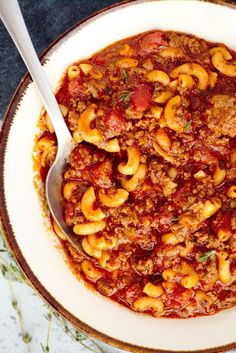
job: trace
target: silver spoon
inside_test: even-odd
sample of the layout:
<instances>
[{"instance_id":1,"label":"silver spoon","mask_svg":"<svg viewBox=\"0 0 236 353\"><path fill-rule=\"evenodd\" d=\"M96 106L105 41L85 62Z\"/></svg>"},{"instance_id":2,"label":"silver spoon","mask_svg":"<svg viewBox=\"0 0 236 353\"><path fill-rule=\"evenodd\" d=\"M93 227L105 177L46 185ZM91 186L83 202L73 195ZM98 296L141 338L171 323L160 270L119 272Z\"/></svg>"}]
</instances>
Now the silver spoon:
<instances>
[{"instance_id":1,"label":"silver spoon","mask_svg":"<svg viewBox=\"0 0 236 353\"><path fill-rule=\"evenodd\" d=\"M37 87L46 110L53 125L56 135L58 148L56 157L48 173L46 181L46 196L49 208L52 215L56 222L60 227L66 237L73 245L78 250L85 254L81 245L80 237L76 236L68 225L64 222L63 207L63 199L61 193L62 177L63 171L66 161L72 150L75 146L73 140L62 115L55 97L33 46L28 32L17 0L0 0L0 16L5 26L12 38L20 54L26 65L31 76Z\"/></svg>"}]
</instances>

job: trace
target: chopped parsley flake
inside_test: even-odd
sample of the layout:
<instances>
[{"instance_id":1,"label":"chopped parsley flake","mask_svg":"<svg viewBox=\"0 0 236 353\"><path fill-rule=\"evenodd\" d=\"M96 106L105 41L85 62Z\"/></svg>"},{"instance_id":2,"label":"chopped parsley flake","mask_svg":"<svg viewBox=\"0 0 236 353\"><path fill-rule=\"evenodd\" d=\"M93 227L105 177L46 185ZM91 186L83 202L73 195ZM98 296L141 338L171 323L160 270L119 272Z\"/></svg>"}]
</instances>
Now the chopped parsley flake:
<instances>
[{"instance_id":1,"label":"chopped parsley flake","mask_svg":"<svg viewBox=\"0 0 236 353\"><path fill-rule=\"evenodd\" d=\"M198 262L204 262L209 259L212 260L213 260L216 253L216 251L215 250L211 250L209 251L204 253L199 257Z\"/></svg>"},{"instance_id":2,"label":"chopped parsley flake","mask_svg":"<svg viewBox=\"0 0 236 353\"><path fill-rule=\"evenodd\" d=\"M184 128L185 133L186 132L190 130L191 128L192 121L190 119L186 124Z\"/></svg>"},{"instance_id":3,"label":"chopped parsley flake","mask_svg":"<svg viewBox=\"0 0 236 353\"><path fill-rule=\"evenodd\" d=\"M124 102L122 103L127 103L129 100L132 93L133 92L127 91L122 91L119 97L119 101Z\"/></svg>"},{"instance_id":4,"label":"chopped parsley flake","mask_svg":"<svg viewBox=\"0 0 236 353\"><path fill-rule=\"evenodd\" d=\"M123 67L121 71L122 77L124 80L125 81L127 82L128 78L128 74L126 70L125 70Z\"/></svg>"}]
</instances>

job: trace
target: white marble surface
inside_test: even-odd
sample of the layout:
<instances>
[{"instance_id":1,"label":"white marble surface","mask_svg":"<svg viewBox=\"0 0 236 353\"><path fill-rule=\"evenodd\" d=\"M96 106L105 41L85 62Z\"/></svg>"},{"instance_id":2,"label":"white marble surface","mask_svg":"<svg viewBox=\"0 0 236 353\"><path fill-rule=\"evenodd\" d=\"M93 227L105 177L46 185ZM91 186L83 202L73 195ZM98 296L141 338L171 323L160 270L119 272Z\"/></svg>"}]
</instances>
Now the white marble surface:
<instances>
[{"instance_id":1,"label":"white marble surface","mask_svg":"<svg viewBox=\"0 0 236 353\"><path fill-rule=\"evenodd\" d=\"M22 339L21 333L21 329L16 311L12 308L12 295L9 286L8 280L0 273L0 353L34 353L43 352L41 345L41 343L45 346L48 329L48 322L45 318L45 315L49 312L43 300L30 288L27 285L19 283L15 281L11 281L11 285L15 296L17 300L19 308L22 314L22 319L25 331L29 333L32 337L32 341L28 344L25 344ZM64 330L63 326L53 316L51 324L51 331L49 343L49 353L69 353L90 352L89 350L82 347L80 343L74 341ZM108 346L98 342L105 353L119 353L123 351ZM91 344L90 340L86 340L84 343L91 346L97 353L101 353L98 348Z\"/></svg>"},{"instance_id":2,"label":"white marble surface","mask_svg":"<svg viewBox=\"0 0 236 353\"><path fill-rule=\"evenodd\" d=\"M21 280L22 276L21 271L16 271L15 260L5 251L6 247L1 236L1 228L0 231L0 353L37 353L41 352L48 353L77 353L81 352L102 353L123 353L125 352L102 343L89 337L82 342L91 349L86 348L70 336L70 334L65 332L65 324L61 323L53 314L46 303L27 282ZM48 328L49 322L45 317L50 313L52 313L52 318L50 322L49 351L43 351L41 344L45 347L47 343ZM28 333L32 338L30 342L25 344L22 338L23 333ZM17 313L16 306L13 305L13 301L17 301L17 307L20 311L21 319L19 319L19 313ZM66 325L75 333L75 329L70 324L65 321ZM11 265L13 265L13 269L9 270Z\"/></svg>"}]
</instances>

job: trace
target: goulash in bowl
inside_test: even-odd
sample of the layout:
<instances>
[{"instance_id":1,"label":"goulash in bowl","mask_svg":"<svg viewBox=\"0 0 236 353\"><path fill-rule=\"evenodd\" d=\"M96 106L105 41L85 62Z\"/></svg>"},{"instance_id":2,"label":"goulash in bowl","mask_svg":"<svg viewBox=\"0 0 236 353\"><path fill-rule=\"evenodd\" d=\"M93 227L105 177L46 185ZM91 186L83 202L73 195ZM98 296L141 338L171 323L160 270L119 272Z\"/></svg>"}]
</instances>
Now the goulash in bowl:
<instances>
[{"instance_id":1,"label":"goulash in bowl","mask_svg":"<svg viewBox=\"0 0 236 353\"><path fill-rule=\"evenodd\" d=\"M88 258L77 252L65 238L57 225L53 222L55 232L61 241L71 267L98 292L135 311L144 312L156 316L184 318L212 314L236 304L236 78L236 53L222 44L209 42L187 34L173 32L151 31L115 43L89 58L71 65L62 79L56 97L66 122L76 144L65 167L63 189L65 221L81 239L84 251L88 254ZM40 117L41 130L35 146L40 174L43 182L56 153L57 145L54 130L47 113L43 111Z\"/></svg>"}]
</instances>

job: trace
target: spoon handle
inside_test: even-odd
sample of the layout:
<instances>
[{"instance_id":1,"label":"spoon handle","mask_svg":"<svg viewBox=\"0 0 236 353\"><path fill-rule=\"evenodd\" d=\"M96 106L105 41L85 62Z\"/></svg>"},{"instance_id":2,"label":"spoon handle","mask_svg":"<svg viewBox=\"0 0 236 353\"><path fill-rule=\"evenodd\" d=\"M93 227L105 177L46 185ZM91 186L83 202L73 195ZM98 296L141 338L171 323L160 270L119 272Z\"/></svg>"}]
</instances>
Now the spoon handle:
<instances>
[{"instance_id":1,"label":"spoon handle","mask_svg":"<svg viewBox=\"0 0 236 353\"><path fill-rule=\"evenodd\" d=\"M63 118L57 102L49 83L43 68L39 60L30 38L17 0L2 0L0 3L0 16L5 26L8 31L28 69L29 72L38 89L45 108L53 125L58 141L59 147L67 141L71 136Z\"/></svg>"}]
</instances>

